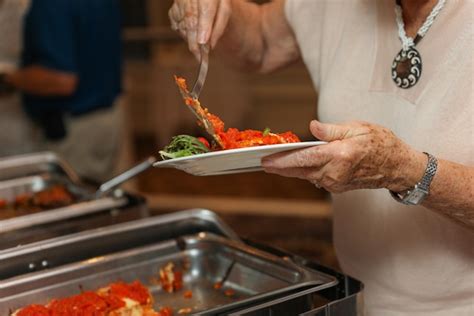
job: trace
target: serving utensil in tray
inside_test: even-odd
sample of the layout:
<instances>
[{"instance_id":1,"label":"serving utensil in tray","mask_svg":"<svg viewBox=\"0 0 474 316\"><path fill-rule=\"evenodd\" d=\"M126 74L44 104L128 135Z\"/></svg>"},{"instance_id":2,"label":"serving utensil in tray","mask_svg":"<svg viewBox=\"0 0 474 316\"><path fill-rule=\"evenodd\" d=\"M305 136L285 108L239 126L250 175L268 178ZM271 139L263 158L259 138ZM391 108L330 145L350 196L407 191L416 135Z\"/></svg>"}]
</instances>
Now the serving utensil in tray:
<instances>
[{"instance_id":1,"label":"serving utensil in tray","mask_svg":"<svg viewBox=\"0 0 474 316\"><path fill-rule=\"evenodd\" d=\"M93 290L118 280L129 282L139 280L148 286L155 299L155 308L170 306L175 310L192 307L192 313L213 315L224 314L230 310L266 299L273 296L309 288L320 290L336 285L337 280L329 275L297 265L290 260L286 260L233 240L208 233L201 233L194 235L181 237L177 239L160 242L89 259L57 268L0 281L0 315L6 314L10 311L32 303L45 303L54 298L77 294L81 289ZM165 292L153 280L159 277L159 269L170 262L183 269L184 289L192 289L193 297L187 299L183 297L183 291L172 293ZM220 281L232 263L233 267L221 290L214 288L213 284ZM229 296L224 294L224 289L231 289L234 294Z\"/></svg>"},{"instance_id":2,"label":"serving utensil in tray","mask_svg":"<svg viewBox=\"0 0 474 316\"><path fill-rule=\"evenodd\" d=\"M138 164L107 181L101 185L94 195L97 197L101 197L105 195L113 190L125 182L142 173L152 167L157 160L156 156L149 156L148 158Z\"/></svg>"}]
</instances>

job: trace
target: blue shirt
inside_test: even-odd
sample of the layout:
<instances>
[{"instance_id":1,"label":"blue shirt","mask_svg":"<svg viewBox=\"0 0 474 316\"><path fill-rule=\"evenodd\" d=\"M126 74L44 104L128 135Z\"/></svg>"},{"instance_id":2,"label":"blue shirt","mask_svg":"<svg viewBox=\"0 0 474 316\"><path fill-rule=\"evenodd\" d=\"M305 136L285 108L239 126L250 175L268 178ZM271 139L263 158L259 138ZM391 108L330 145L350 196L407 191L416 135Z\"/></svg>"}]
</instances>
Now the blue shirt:
<instances>
[{"instance_id":1,"label":"blue shirt","mask_svg":"<svg viewBox=\"0 0 474 316\"><path fill-rule=\"evenodd\" d=\"M75 115L86 113L96 109L111 106L117 96L121 91L121 32L120 9L118 0L33 0L30 8L25 18L24 37L22 60L23 67L31 65L38 65L57 70L73 73L78 76L78 85L74 94L66 97L43 97L24 93L24 104L28 112L34 117L41 114L42 110L66 112Z\"/></svg>"}]
</instances>

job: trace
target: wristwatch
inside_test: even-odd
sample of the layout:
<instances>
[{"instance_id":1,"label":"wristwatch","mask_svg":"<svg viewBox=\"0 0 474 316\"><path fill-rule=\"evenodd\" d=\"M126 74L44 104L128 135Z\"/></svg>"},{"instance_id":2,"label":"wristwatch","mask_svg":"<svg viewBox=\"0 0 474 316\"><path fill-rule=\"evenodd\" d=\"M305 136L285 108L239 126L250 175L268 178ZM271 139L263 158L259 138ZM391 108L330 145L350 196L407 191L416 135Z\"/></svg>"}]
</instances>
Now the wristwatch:
<instances>
[{"instance_id":1,"label":"wristwatch","mask_svg":"<svg viewBox=\"0 0 474 316\"><path fill-rule=\"evenodd\" d=\"M438 162L435 157L428 153L424 152L428 157L428 163L423 176L421 180L414 187L407 190L403 192L395 192L390 190L391 195L399 202L408 205L418 205L429 195L429 191L430 185L436 173L437 169Z\"/></svg>"}]
</instances>

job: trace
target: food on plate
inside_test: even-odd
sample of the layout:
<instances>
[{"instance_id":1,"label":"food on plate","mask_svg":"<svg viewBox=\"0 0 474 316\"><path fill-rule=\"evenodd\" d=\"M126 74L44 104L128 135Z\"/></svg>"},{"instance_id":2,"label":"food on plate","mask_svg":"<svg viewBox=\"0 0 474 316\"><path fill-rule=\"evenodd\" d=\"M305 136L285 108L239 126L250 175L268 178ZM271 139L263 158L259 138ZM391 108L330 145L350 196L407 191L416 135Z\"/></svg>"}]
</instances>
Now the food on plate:
<instances>
[{"instance_id":1,"label":"food on plate","mask_svg":"<svg viewBox=\"0 0 474 316\"><path fill-rule=\"evenodd\" d=\"M117 282L109 285L94 292L90 291L86 291L78 295L53 300L46 305L30 305L14 312L11 316L51 316L55 315L94 316L171 316L171 310L165 308L157 312L153 310L152 303L152 297L147 288L138 281L135 281L131 283Z\"/></svg>"},{"instance_id":2,"label":"food on plate","mask_svg":"<svg viewBox=\"0 0 474 316\"><path fill-rule=\"evenodd\" d=\"M215 284L214 282L213 288L217 290L222 288L223 285L222 282L216 282Z\"/></svg>"},{"instance_id":3,"label":"food on plate","mask_svg":"<svg viewBox=\"0 0 474 316\"><path fill-rule=\"evenodd\" d=\"M168 159L184 157L208 152L210 151L209 144L204 138L198 138L186 135L180 135L172 138L172 142L161 151L159 153L163 159Z\"/></svg>"},{"instance_id":4,"label":"food on plate","mask_svg":"<svg viewBox=\"0 0 474 316\"><path fill-rule=\"evenodd\" d=\"M160 282L163 290L169 293L173 293L180 290L183 286L182 273L172 262L168 262L164 267L160 268L159 274L160 278Z\"/></svg>"},{"instance_id":5,"label":"food on plate","mask_svg":"<svg viewBox=\"0 0 474 316\"><path fill-rule=\"evenodd\" d=\"M209 151L234 149L241 148L268 145L300 142L298 136L291 132L277 133L273 133L267 127L264 131L254 130L245 130L241 131L235 128L230 128L226 129L224 122L217 116L209 112L207 108L201 108L199 100L189 97L185 97L185 102L187 106L191 106L199 111L199 115L205 116L212 126L219 144L215 142L210 146L207 145L205 139L197 139L191 136L186 137L182 135L178 136L181 143L175 137L169 145L160 153L163 159L169 159L188 156ZM185 79L175 76L175 80L179 88L185 96L189 94ZM207 151L202 151L204 146L207 148ZM205 145L202 146L197 142L201 142ZM185 150L182 149L185 144Z\"/></svg>"}]
</instances>

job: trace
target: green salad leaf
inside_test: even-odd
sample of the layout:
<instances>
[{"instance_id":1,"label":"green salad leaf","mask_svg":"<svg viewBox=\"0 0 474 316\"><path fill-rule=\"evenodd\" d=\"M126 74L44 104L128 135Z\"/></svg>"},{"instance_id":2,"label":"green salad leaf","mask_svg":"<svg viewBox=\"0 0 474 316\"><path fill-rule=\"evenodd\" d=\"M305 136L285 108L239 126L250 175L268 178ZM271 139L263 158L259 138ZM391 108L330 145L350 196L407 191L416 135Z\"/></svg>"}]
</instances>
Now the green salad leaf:
<instances>
[{"instance_id":1,"label":"green salad leaf","mask_svg":"<svg viewBox=\"0 0 474 316\"><path fill-rule=\"evenodd\" d=\"M186 135L179 135L172 138L172 140L169 145L159 152L163 160L164 159L170 159L184 157L199 154L205 153L211 151L197 138L192 136Z\"/></svg>"},{"instance_id":2,"label":"green salad leaf","mask_svg":"<svg viewBox=\"0 0 474 316\"><path fill-rule=\"evenodd\" d=\"M263 136L267 136L271 133L271 129L267 127L263 130Z\"/></svg>"}]
</instances>

